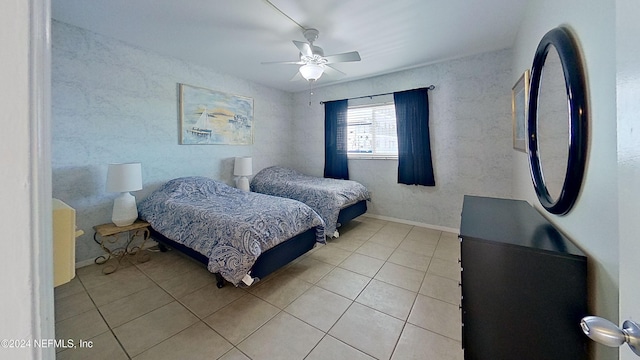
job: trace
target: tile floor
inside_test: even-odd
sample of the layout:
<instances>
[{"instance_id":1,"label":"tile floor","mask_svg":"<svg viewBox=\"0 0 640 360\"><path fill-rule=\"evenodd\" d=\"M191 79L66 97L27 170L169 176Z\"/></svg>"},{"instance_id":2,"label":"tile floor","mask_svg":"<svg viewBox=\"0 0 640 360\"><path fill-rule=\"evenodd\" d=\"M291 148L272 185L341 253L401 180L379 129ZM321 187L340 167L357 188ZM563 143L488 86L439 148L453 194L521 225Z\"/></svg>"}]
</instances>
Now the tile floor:
<instances>
[{"instance_id":1,"label":"tile floor","mask_svg":"<svg viewBox=\"0 0 640 360\"><path fill-rule=\"evenodd\" d=\"M111 275L102 275L100 266L94 265L78 269L74 280L55 289L56 335L58 339L72 339L77 346L80 340L89 341L93 347L58 348L57 359L214 359L230 360L251 359L305 359L309 360L330 359L462 359L459 301L459 242L456 234L364 217L360 217L341 229L341 237L330 240L246 290L228 285L221 289L216 288L215 278L204 266L175 251L151 253L151 261L139 264L127 264Z\"/></svg>"}]
</instances>

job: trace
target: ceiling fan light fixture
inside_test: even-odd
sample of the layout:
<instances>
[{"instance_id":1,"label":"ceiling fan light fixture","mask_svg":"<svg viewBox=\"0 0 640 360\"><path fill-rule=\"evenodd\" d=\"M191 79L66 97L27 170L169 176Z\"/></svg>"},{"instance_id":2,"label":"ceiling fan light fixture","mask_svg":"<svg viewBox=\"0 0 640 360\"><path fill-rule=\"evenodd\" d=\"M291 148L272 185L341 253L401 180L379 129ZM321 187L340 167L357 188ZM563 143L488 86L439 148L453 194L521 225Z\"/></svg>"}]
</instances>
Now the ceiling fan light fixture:
<instances>
[{"instance_id":1,"label":"ceiling fan light fixture","mask_svg":"<svg viewBox=\"0 0 640 360\"><path fill-rule=\"evenodd\" d=\"M299 70L299 71L302 76L302 77L308 81L314 81L319 79L323 73L325 69L321 66L317 64L306 64L302 66L301 66Z\"/></svg>"}]
</instances>

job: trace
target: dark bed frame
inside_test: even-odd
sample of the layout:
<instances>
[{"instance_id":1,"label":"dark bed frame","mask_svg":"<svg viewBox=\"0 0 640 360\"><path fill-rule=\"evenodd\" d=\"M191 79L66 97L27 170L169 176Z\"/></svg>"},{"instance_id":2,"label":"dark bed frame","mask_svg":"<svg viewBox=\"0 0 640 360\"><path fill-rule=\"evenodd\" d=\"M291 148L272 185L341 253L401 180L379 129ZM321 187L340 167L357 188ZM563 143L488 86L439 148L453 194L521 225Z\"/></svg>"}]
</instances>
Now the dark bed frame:
<instances>
[{"instance_id":1,"label":"dark bed frame","mask_svg":"<svg viewBox=\"0 0 640 360\"><path fill-rule=\"evenodd\" d=\"M367 212L367 205L366 200L362 200L340 210L338 217L336 228L338 228L343 225L344 225L355 218Z\"/></svg>"},{"instance_id":2,"label":"dark bed frame","mask_svg":"<svg viewBox=\"0 0 640 360\"><path fill-rule=\"evenodd\" d=\"M315 246L316 240L316 229L314 227L283 242L266 251L259 256L251 269L251 276L255 278L261 279L292 261L310 250ZM208 257L186 246L166 237L151 227L151 235L159 244L160 251L167 251L167 246L171 247L204 264L207 265L209 261ZM225 280L219 273L215 273L218 288L223 288Z\"/></svg>"},{"instance_id":3,"label":"dark bed frame","mask_svg":"<svg viewBox=\"0 0 640 360\"><path fill-rule=\"evenodd\" d=\"M315 246L316 240L316 228L312 228L287 240L262 253L257 259L251 270L251 276L255 278L262 279L276 270L284 266L310 250ZM167 247L173 248L202 263L206 266L209 261L208 257L184 245L166 237L151 227L151 236L159 243L159 249L163 252L167 251ZM366 199L344 208L340 211L337 222L337 227L344 225L355 218L363 214L367 211ZM214 273L217 283L217 288L223 288L225 281L219 273Z\"/></svg>"}]
</instances>

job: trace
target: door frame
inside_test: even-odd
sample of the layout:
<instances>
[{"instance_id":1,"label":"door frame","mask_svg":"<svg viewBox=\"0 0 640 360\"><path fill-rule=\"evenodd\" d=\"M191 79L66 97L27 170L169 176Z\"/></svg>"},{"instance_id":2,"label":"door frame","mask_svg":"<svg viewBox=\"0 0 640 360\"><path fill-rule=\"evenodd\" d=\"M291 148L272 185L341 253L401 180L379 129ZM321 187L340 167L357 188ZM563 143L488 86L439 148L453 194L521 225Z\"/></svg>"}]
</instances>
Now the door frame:
<instances>
[{"instance_id":1,"label":"door frame","mask_svg":"<svg viewBox=\"0 0 640 360\"><path fill-rule=\"evenodd\" d=\"M30 31L29 58L29 101L30 181L30 192L32 257L31 268L33 277L32 310L32 335L34 339L55 339L54 289L53 276L52 186L51 171L51 63L51 0L29 0L30 11L29 26ZM55 359L55 348L33 348L34 358Z\"/></svg>"}]
</instances>

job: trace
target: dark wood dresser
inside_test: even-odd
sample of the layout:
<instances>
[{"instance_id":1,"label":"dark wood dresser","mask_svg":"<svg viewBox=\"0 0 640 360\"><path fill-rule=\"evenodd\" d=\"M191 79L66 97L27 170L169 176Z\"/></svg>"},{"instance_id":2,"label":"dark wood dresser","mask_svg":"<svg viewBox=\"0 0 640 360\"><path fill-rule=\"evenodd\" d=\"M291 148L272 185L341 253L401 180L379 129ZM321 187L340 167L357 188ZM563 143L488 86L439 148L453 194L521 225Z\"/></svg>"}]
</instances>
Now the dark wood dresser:
<instances>
[{"instance_id":1,"label":"dark wood dresser","mask_svg":"<svg viewBox=\"0 0 640 360\"><path fill-rule=\"evenodd\" d=\"M579 324L582 317L587 315L587 259L583 252L564 236L534 208L525 201L471 196L465 196L460 227L462 283L462 341L465 359L495 360L508 359L551 359L566 360L587 358L587 337L583 335Z\"/></svg>"}]
</instances>

